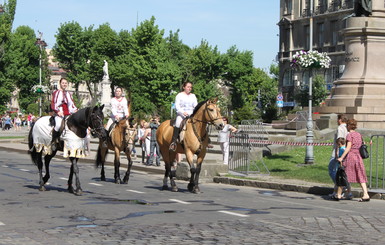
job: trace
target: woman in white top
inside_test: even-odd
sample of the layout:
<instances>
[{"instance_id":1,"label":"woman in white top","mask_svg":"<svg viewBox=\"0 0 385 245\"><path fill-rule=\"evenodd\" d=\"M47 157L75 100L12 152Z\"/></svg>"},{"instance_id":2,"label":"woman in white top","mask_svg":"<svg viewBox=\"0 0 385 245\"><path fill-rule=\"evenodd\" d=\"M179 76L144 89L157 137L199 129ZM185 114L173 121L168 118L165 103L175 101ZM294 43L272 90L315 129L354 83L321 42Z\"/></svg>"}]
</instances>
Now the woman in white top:
<instances>
[{"instance_id":1,"label":"woman in white top","mask_svg":"<svg viewBox=\"0 0 385 245\"><path fill-rule=\"evenodd\" d=\"M223 163L227 165L228 164L229 156L229 144L230 132L236 132L237 130L236 128L229 124L228 123L228 118L226 117L222 117L224 124L225 125L223 129L219 131L218 137L218 141L220 144L221 149L223 154Z\"/></svg>"},{"instance_id":2,"label":"woman in white top","mask_svg":"<svg viewBox=\"0 0 385 245\"><path fill-rule=\"evenodd\" d=\"M197 99L195 95L191 93L193 86L191 82L185 82L182 87L183 91L179 93L176 97L175 102L176 113L177 115L175 123L174 128L172 139L172 143L170 145L170 150L175 151L176 149L176 143L178 135L179 135L180 125L183 119L189 116L193 113L194 109L198 103L197 104Z\"/></svg>"},{"instance_id":3,"label":"woman in white top","mask_svg":"<svg viewBox=\"0 0 385 245\"><path fill-rule=\"evenodd\" d=\"M115 89L115 97L111 99L111 114L106 126L106 128L108 131L111 125L114 121L117 121L123 118L128 118L129 116L128 103L125 97L122 96L123 90L120 86Z\"/></svg>"}]
</instances>

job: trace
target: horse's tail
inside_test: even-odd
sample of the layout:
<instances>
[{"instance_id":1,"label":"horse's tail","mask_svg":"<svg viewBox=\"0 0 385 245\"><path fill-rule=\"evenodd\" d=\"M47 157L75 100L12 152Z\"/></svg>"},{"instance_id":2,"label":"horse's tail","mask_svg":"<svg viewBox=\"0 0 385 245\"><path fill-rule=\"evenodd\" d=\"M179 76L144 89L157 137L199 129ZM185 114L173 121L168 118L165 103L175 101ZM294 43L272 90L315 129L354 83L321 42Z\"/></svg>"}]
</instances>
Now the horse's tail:
<instances>
[{"instance_id":1,"label":"horse's tail","mask_svg":"<svg viewBox=\"0 0 385 245\"><path fill-rule=\"evenodd\" d=\"M36 166L37 164L37 154L36 150L34 146L33 137L33 132L32 134L33 130L34 124L33 124L30 129L28 136L28 146L29 148L28 153L30 154L31 158L31 159Z\"/></svg>"},{"instance_id":2,"label":"horse's tail","mask_svg":"<svg viewBox=\"0 0 385 245\"><path fill-rule=\"evenodd\" d=\"M95 165L96 168L100 167L100 166L102 163L102 152L100 144L97 151L97 155ZM108 152L106 152L106 154L104 155L107 155ZM106 156L104 156L104 157L105 158Z\"/></svg>"}]
</instances>

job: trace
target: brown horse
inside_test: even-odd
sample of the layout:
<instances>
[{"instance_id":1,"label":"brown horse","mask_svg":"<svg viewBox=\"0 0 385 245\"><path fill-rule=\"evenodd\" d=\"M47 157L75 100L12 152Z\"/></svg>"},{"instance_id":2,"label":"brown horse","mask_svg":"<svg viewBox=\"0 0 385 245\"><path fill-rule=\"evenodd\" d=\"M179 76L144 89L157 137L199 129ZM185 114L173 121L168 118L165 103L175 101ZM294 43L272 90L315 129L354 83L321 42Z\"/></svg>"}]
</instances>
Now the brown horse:
<instances>
[{"instance_id":1,"label":"brown horse","mask_svg":"<svg viewBox=\"0 0 385 245\"><path fill-rule=\"evenodd\" d=\"M186 121L185 128L180 130L184 133L183 141L177 143L177 148L175 152L169 150L169 146L172 142L173 126L170 120L163 122L158 128L156 136L165 165L165 173L163 183L163 190L168 189L168 177L170 178L171 186L174 192L178 191L175 181L176 173L176 166L174 163L175 157L177 153L185 153L187 161L190 166L191 177L188 186L189 192L198 193L200 192L198 184L199 180L199 176L201 169L201 165L205 157L209 138L207 130L207 124L214 124L220 131L224 126L220 110L216 103L218 99L213 99L201 102L196 106L193 113ZM197 159L196 164L193 163L194 154L197 155Z\"/></svg>"},{"instance_id":2,"label":"brown horse","mask_svg":"<svg viewBox=\"0 0 385 245\"><path fill-rule=\"evenodd\" d=\"M119 169L120 167L120 153L122 150L126 154L128 161L128 166L123 181L126 185L128 182L131 169L132 165L131 152L134 146L137 133L137 129L136 124L132 124L132 119L123 119L116 123L116 124L109 135L107 142L107 146L104 145L102 140L99 141L99 145L97 153L96 166L97 167L101 166L101 182L106 180L105 176L104 165L106 157L108 150L112 150L115 154L114 163L114 179L116 184L121 184L122 182Z\"/></svg>"}]
</instances>

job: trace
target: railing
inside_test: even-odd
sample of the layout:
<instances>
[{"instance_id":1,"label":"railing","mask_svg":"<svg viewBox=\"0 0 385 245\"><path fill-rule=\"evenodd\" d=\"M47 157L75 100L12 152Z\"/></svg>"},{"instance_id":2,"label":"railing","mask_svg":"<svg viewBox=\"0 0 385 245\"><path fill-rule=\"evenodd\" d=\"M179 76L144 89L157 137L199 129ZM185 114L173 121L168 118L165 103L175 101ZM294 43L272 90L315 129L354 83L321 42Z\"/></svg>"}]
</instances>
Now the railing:
<instances>
[{"instance_id":1,"label":"railing","mask_svg":"<svg viewBox=\"0 0 385 245\"><path fill-rule=\"evenodd\" d=\"M263 152L265 145L264 143L257 143L268 138L268 133L264 128L262 123L257 120L244 120L238 127L238 132L231 135L230 140L229 167L229 171L237 173L246 175L253 174L271 174L263 161Z\"/></svg>"},{"instance_id":2,"label":"railing","mask_svg":"<svg viewBox=\"0 0 385 245\"><path fill-rule=\"evenodd\" d=\"M370 158L369 180L368 179L369 184L369 188L373 192L385 193L385 135L373 135L370 139L370 155L369 160Z\"/></svg>"}]
</instances>

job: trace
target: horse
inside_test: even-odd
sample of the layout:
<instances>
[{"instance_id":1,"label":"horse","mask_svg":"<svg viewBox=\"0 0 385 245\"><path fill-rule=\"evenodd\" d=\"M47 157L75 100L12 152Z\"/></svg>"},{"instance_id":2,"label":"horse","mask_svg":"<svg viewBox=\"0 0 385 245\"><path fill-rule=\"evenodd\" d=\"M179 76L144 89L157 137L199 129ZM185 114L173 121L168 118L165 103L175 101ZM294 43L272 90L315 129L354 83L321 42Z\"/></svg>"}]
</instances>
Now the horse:
<instances>
[{"instance_id":1,"label":"horse","mask_svg":"<svg viewBox=\"0 0 385 245\"><path fill-rule=\"evenodd\" d=\"M95 166L98 167L101 165L101 181L106 181L104 167L106 156L108 154L108 150L112 150L115 154L114 163L114 179L116 184L121 184L122 182L119 169L120 167L120 152L122 151L127 155L128 163L127 170L123 179L123 183L127 185L129 178L130 174L132 165L131 153L135 143L135 139L137 135L137 125L132 123L133 119L122 119L118 121L111 131L108 137L107 145L105 145L100 139Z\"/></svg>"},{"instance_id":2,"label":"horse","mask_svg":"<svg viewBox=\"0 0 385 245\"><path fill-rule=\"evenodd\" d=\"M224 125L219 107L217 105L217 98L201 102L196 106L191 116L185 119L185 127L181 126L181 130L184 135L182 142L177 143L176 151L169 150L169 147L172 141L173 127L171 120L164 121L159 127L156 134L157 139L163 159L165 163L165 172L162 189L164 190L168 190L168 178L170 178L171 187L172 187L171 191L176 192L179 190L175 182L176 172L176 167L173 163L177 153L185 153L187 161L190 167L190 171L191 175L189 183L187 187L190 192L199 193L200 191L198 184L199 182L199 175L201 170L201 166L206 154L206 150L209 140L207 129L207 124L214 124L218 130L223 129ZM194 154L197 155L197 159L196 164L193 163Z\"/></svg>"},{"instance_id":3,"label":"horse","mask_svg":"<svg viewBox=\"0 0 385 245\"><path fill-rule=\"evenodd\" d=\"M67 118L65 123L65 127L61 136L60 147L63 152L63 157L69 157L71 164L70 173L68 181L68 191L76 195L81 195L82 191L79 179L79 169L77 164L79 157L85 157L85 150L87 131L89 127L93 136L106 139L107 135L103 126L103 112L102 112L104 105L101 106L89 107L81 109ZM51 147L51 142L52 138L51 133L53 128L50 124L50 116L44 116L37 120L30 130L28 138L29 153L34 164L38 167L39 173L39 191L45 191L45 185L50 178L49 167L50 161L56 154L59 149L57 148L53 150ZM76 189L73 188L72 184L73 174L75 174L76 182ZM43 156L46 173L45 172L44 178L42 173L43 167Z\"/></svg>"}]
</instances>

